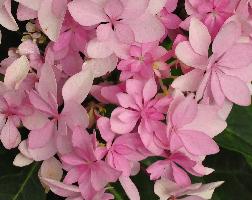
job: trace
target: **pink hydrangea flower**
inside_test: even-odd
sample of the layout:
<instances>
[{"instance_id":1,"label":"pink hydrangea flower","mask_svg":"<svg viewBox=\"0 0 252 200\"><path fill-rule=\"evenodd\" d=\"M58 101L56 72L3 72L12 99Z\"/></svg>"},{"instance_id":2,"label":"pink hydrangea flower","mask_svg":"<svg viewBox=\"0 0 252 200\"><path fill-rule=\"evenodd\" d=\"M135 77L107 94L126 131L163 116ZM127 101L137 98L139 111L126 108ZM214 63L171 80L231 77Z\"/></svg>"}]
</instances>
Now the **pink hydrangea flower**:
<instances>
[{"instance_id":1,"label":"pink hydrangea flower","mask_svg":"<svg viewBox=\"0 0 252 200\"><path fill-rule=\"evenodd\" d=\"M121 72L120 76L120 80L124 81L132 77L137 78L139 78L148 79L152 77L154 73L158 76L161 77L169 77L170 67L166 62L167 60L171 58L171 53L163 47L157 45L159 44L156 42L153 43L149 43L132 45L130 48L129 53L130 57L125 60L121 60L117 67Z\"/></svg>"},{"instance_id":2,"label":"pink hydrangea flower","mask_svg":"<svg viewBox=\"0 0 252 200\"><path fill-rule=\"evenodd\" d=\"M209 135L207 135L208 130L199 131L200 122L196 123L192 122L196 119L197 121L198 107L197 102L193 98L193 94L185 98L181 96L181 97L176 98L169 109L168 114L168 118L167 125L168 123L167 136L169 139L169 148L171 152L175 152L181 148L185 148L188 152L194 155L200 156L218 153L219 149L217 144L211 138ZM209 123L207 120L205 123ZM200 124L204 124L204 120L203 123ZM219 125L222 126L222 124Z\"/></svg>"},{"instance_id":3,"label":"pink hydrangea flower","mask_svg":"<svg viewBox=\"0 0 252 200\"><path fill-rule=\"evenodd\" d=\"M224 103L227 100L240 105L249 105L251 102L249 86L248 85L252 79L251 67L252 59L252 48L251 44L238 42L241 35L241 28L234 22L230 22L224 25L213 41L212 49L213 53L209 58L208 48L211 42L211 38L206 26L196 19L192 19L189 34L189 41L181 42L176 49L176 56L185 64L194 68L193 70L175 80L172 86L183 91L197 91L196 95L196 99L199 100L203 99L207 100L211 103L215 103L221 107Z\"/></svg>"},{"instance_id":4,"label":"pink hydrangea flower","mask_svg":"<svg viewBox=\"0 0 252 200\"><path fill-rule=\"evenodd\" d=\"M160 39L164 34L164 28L162 24L155 15L154 15L147 11L149 1L145 0L133 1L109 0L102 2L95 2L88 0L83 1L75 0L68 4L69 11L75 20L84 26L89 26L98 25L96 32L97 32L97 38L93 40L88 44L87 51L90 57L103 58L115 53L120 57L126 58L128 45L136 41L142 43L152 42ZM150 31L148 31L148 27L152 27ZM145 34L147 30L150 34Z\"/></svg>"},{"instance_id":5,"label":"pink hydrangea flower","mask_svg":"<svg viewBox=\"0 0 252 200\"><path fill-rule=\"evenodd\" d=\"M93 140L93 136L88 134L86 131L77 126L73 133L72 138L73 148L73 152L66 154L61 157L62 160L71 167L66 176L63 182L67 184L72 184L78 182L81 194L85 198L89 199L93 195L93 191L99 191L103 189L109 182L115 182L119 177L121 173L111 167L105 162L102 160L102 156L96 150L96 141Z\"/></svg>"},{"instance_id":6,"label":"pink hydrangea flower","mask_svg":"<svg viewBox=\"0 0 252 200\"><path fill-rule=\"evenodd\" d=\"M126 93L118 93L117 95L119 102L122 107L118 107L112 112L110 121L111 125L111 129L115 132L121 134L125 134L131 132L136 126L138 122L140 122L138 130L143 143L147 149L158 154L159 154L163 151L163 147L166 146L165 135L165 125L160 121L165 119L164 114L171 100L171 98L167 96L162 98L155 97L157 92L157 86L155 80L151 79L146 82L141 80L131 79L126 81Z\"/></svg>"},{"instance_id":7,"label":"pink hydrangea flower","mask_svg":"<svg viewBox=\"0 0 252 200\"><path fill-rule=\"evenodd\" d=\"M191 18L197 18L203 22L206 26L212 38L214 38L226 20L227 19L232 15L233 15L239 0L202 0L204 1L198 0L186 0L185 3L185 8L189 17L180 25L184 28L188 30Z\"/></svg>"}]
</instances>

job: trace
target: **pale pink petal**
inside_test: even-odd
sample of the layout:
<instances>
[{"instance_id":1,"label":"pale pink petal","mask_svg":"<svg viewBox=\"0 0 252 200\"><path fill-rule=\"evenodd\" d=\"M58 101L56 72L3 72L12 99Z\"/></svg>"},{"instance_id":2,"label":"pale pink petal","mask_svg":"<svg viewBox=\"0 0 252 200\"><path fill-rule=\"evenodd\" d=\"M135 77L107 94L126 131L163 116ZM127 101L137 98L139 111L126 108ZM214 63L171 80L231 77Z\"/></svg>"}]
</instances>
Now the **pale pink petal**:
<instances>
[{"instance_id":1,"label":"pale pink petal","mask_svg":"<svg viewBox=\"0 0 252 200\"><path fill-rule=\"evenodd\" d=\"M130 178L129 177L121 176L119 178L120 183L128 197L129 197L130 200L140 200L140 196L137 188Z\"/></svg>"},{"instance_id":2,"label":"pale pink petal","mask_svg":"<svg viewBox=\"0 0 252 200\"><path fill-rule=\"evenodd\" d=\"M192 67L201 69L205 69L207 65L207 62L208 60L206 56L202 56L196 53L192 48L189 42L187 41L185 41L178 44L175 51L176 55L180 61L181 61L185 64Z\"/></svg>"},{"instance_id":3,"label":"pale pink petal","mask_svg":"<svg viewBox=\"0 0 252 200\"><path fill-rule=\"evenodd\" d=\"M36 161L41 161L46 160L50 158L55 155L56 151L57 153L57 148L55 143L55 139L51 139L47 145L41 148L31 149L29 149L29 152L33 160L34 159Z\"/></svg>"},{"instance_id":4,"label":"pale pink petal","mask_svg":"<svg viewBox=\"0 0 252 200\"><path fill-rule=\"evenodd\" d=\"M4 1L2 0L0 3L0 24L6 28L13 31L17 31L18 30L18 26L13 16L12 17L11 9L12 5L11 7L11 2L10 0Z\"/></svg>"},{"instance_id":5,"label":"pale pink petal","mask_svg":"<svg viewBox=\"0 0 252 200\"><path fill-rule=\"evenodd\" d=\"M218 62L218 65L227 67L232 68L237 68L246 67L250 64L252 63L252 45L250 44L237 44L228 49L227 51L223 56Z\"/></svg>"},{"instance_id":6,"label":"pale pink petal","mask_svg":"<svg viewBox=\"0 0 252 200\"><path fill-rule=\"evenodd\" d=\"M41 112L37 110L35 110L31 115L25 116L26 117L22 118L22 122L25 127L30 130L39 129L43 127L49 120L48 121L48 116Z\"/></svg>"},{"instance_id":7,"label":"pale pink petal","mask_svg":"<svg viewBox=\"0 0 252 200\"><path fill-rule=\"evenodd\" d=\"M195 190L188 193L188 194L192 195L196 195L204 199L211 199L214 191L215 189L224 183L223 181L220 181L211 183L208 184L204 184L199 188Z\"/></svg>"},{"instance_id":8,"label":"pale pink petal","mask_svg":"<svg viewBox=\"0 0 252 200\"><path fill-rule=\"evenodd\" d=\"M194 17L191 21L189 29L189 41L194 51L199 54L204 56L208 56L208 52L211 41L211 37L209 33L207 28L202 22L195 18Z\"/></svg>"},{"instance_id":9,"label":"pale pink petal","mask_svg":"<svg viewBox=\"0 0 252 200\"><path fill-rule=\"evenodd\" d=\"M17 19L20 21L24 21L37 18L37 12L27 7L22 5L23 4L19 4L17 12Z\"/></svg>"},{"instance_id":10,"label":"pale pink petal","mask_svg":"<svg viewBox=\"0 0 252 200\"><path fill-rule=\"evenodd\" d=\"M86 68L90 68L93 73L94 77L99 77L104 75L112 71L116 68L118 62L118 58L113 54L110 56L105 58L95 59L91 59L85 62L83 66L84 70Z\"/></svg>"},{"instance_id":11,"label":"pale pink petal","mask_svg":"<svg viewBox=\"0 0 252 200\"><path fill-rule=\"evenodd\" d=\"M126 19L135 19L142 15L146 10L148 6L149 0L137 0L139 1L132 0L128 0L126 1L122 1L122 2L124 5L124 10L121 16L121 18Z\"/></svg>"},{"instance_id":12,"label":"pale pink petal","mask_svg":"<svg viewBox=\"0 0 252 200\"><path fill-rule=\"evenodd\" d=\"M18 88L21 83L26 77L30 69L29 65L29 61L26 56L22 56L16 60L7 68L4 80L4 83L7 87L15 89L19 89Z\"/></svg>"},{"instance_id":13,"label":"pale pink petal","mask_svg":"<svg viewBox=\"0 0 252 200\"><path fill-rule=\"evenodd\" d=\"M90 41L87 46L87 52L89 56L89 57L94 58L106 58L110 56L113 52L113 48L110 46L112 45L107 42L101 41L96 40L98 39L94 39Z\"/></svg>"},{"instance_id":14,"label":"pale pink petal","mask_svg":"<svg viewBox=\"0 0 252 200\"><path fill-rule=\"evenodd\" d=\"M29 165L33 162L33 160L25 156L21 153L18 153L13 162L13 165L19 167L23 167Z\"/></svg>"},{"instance_id":15,"label":"pale pink petal","mask_svg":"<svg viewBox=\"0 0 252 200\"><path fill-rule=\"evenodd\" d=\"M43 0L14 0L25 6L29 8L34 10L38 10L40 7L40 5Z\"/></svg>"},{"instance_id":16,"label":"pale pink petal","mask_svg":"<svg viewBox=\"0 0 252 200\"><path fill-rule=\"evenodd\" d=\"M71 102L65 102L64 108L61 114L61 116L66 123L67 123L68 127L74 130L75 127L78 126L85 128L87 128L89 121L87 112L83 106L73 101L69 101Z\"/></svg>"},{"instance_id":17,"label":"pale pink petal","mask_svg":"<svg viewBox=\"0 0 252 200\"><path fill-rule=\"evenodd\" d=\"M47 178L55 180L60 181L63 175L63 172L61 162L54 157L53 157L49 159L44 161L43 162L39 171L39 176L42 178Z\"/></svg>"},{"instance_id":18,"label":"pale pink petal","mask_svg":"<svg viewBox=\"0 0 252 200\"><path fill-rule=\"evenodd\" d=\"M187 151L193 154L194 155L206 155L215 154L219 152L219 148L217 144L211 138L205 134L201 132L195 131L184 130L180 130L179 133L179 135Z\"/></svg>"},{"instance_id":19,"label":"pale pink petal","mask_svg":"<svg viewBox=\"0 0 252 200\"><path fill-rule=\"evenodd\" d=\"M235 42L237 41L240 36L241 32L240 27L234 22L229 22L229 23L224 25L220 31L216 36L213 42L212 49L213 53L216 54L217 57L219 57L225 52L232 47Z\"/></svg>"},{"instance_id":20,"label":"pale pink petal","mask_svg":"<svg viewBox=\"0 0 252 200\"><path fill-rule=\"evenodd\" d=\"M133 21L129 24L135 35L135 38L136 42L144 43L153 42L159 40L164 36L165 32L165 28L164 26L159 20L156 16L146 13L136 20Z\"/></svg>"},{"instance_id":21,"label":"pale pink petal","mask_svg":"<svg viewBox=\"0 0 252 200\"><path fill-rule=\"evenodd\" d=\"M203 78L204 72L204 71L199 69L195 69L187 73L176 78L173 82L171 86L174 88L178 89L182 91L188 91L193 92L197 90Z\"/></svg>"},{"instance_id":22,"label":"pale pink petal","mask_svg":"<svg viewBox=\"0 0 252 200\"><path fill-rule=\"evenodd\" d=\"M85 99L91 89L93 82L93 75L91 70L90 69L86 69L74 75L67 80L64 85L62 91L62 95L65 102L70 101L74 101L78 103L82 103L84 99Z\"/></svg>"},{"instance_id":23,"label":"pale pink petal","mask_svg":"<svg viewBox=\"0 0 252 200\"><path fill-rule=\"evenodd\" d=\"M50 188L53 193L54 191L54 193L64 197L74 196L79 194L80 192L78 187L74 185L70 185L62 183L58 181L46 178L42 178L43 182L45 182Z\"/></svg>"},{"instance_id":24,"label":"pale pink petal","mask_svg":"<svg viewBox=\"0 0 252 200\"><path fill-rule=\"evenodd\" d=\"M251 98L249 89L246 83L239 79L233 76L226 75L222 74L218 74L220 82L221 87L224 94L227 99L234 103L239 104L237 105L247 106L251 104Z\"/></svg>"},{"instance_id":25,"label":"pale pink petal","mask_svg":"<svg viewBox=\"0 0 252 200\"><path fill-rule=\"evenodd\" d=\"M211 77L211 88L212 94L214 99L217 104L218 105L222 106L225 100L225 97L223 91L222 91L219 79L215 71L213 71Z\"/></svg>"},{"instance_id":26,"label":"pale pink petal","mask_svg":"<svg viewBox=\"0 0 252 200\"><path fill-rule=\"evenodd\" d=\"M12 118L8 118L8 119L1 132L1 133L0 137L3 145L6 149L11 149L17 147L21 141L21 136L18 130L11 119Z\"/></svg>"},{"instance_id":27,"label":"pale pink petal","mask_svg":"<svg viewBox=\"0 0 252 200\"><path fill-rule=\"evenodd\" d=\"M55 123L54 121L50 121L44 125L41 129L33 130L30 133L28 137L28 144L29 148L33 149L38 148L44 147L44 146L48 144L51 139L52 141L52 138L56 130L55 129Z\"/></svg>"},{"instance_id":28,"label":"pale pink petal","mask_svg":"<svg viewBox=\"0 0 252 200\"><path fill-rule=\"evenodd\" d=\"M112 112L111 117L110 124L111 122L111 129L116 133L120 134L124 134L128 133L133 130L137 122L139 117L137 112L128 110L123 108L121 108L119 107Z\"/></svg>"},{"instance_id":29,"label":"pale pink petal","mask_svg":"<svg viewBox=\"0 0 252 200\"><path fill-rule=\"evenodd\" d=\"M122 23L118 22L117 24L116 22L115 28L115 32L118 39L120 41L123 43L130 44L132 44L135 40L134 32L132 30L129 25Z\"/></svg>"},{"instance_id":30,"label":"pale pink petal","mask_svg":"<svg viewBox=\"0 0 252 200\"><path fill-rule=\"evenodd\" d=\"M195 130L200 131L205 133L211 137L213 137L220 133L225 129L227 125L226 121L222 119L219 115L218 110L215 106L200 104L198 106L198 111L196 116L192 122L191 123L184 126L183 129L188 130Z\"/></svg>"},{"instance_id":31,"label":"pale pink petal","mask_svg":"<svg viewBox=\"0 0 252 200\"><path fill-rule=\"evenodd\" d=\"M108 20L108 18L103 10L101 6L90 0L75 0L69 3L68 2L68 7L69 11L74 19L80 24L84 26L90 26L101 23L102 22L107 22Z\"/></svg>"},{"instance_id":32,"label":"pale pink petal","mask_svg":"<svg viewBox=\"0 0 252 200\"><path fill-rule=\"evenodd\" d=\"M124 8L122 2L119 0L107 0L105 5L104 6L104 10L107 15L112 19L117 19L122 13Z\"/></svg>"},{"instance_id":33,"label":"pale pink petal","mask_svg":"<svg viewBox=\"0 0 252 200\"><path fill-rule=\"evenodd\" d=\"M159 13L165 6L167 2L167 0L160 0L158 1L154 0L150 0L148 7L148 11L152 14L154 14L154 15Z\"/></svg>"},{"instance_id":34,"label":"pale pink petal","mask_svg":"<svg viewBox=\"0 0 252 200\"><path fill-rule=\"evenodd\" d=\"M54 98L57 97L57 84L55 75L53 70L52 67L46 64L42 66L40 77L39 79L39 83L37 85L37 90L41 97L48 103L52 106L53 104L51 98L49 94L51 94ZM57 107L56 104L55 106ZM56 109L58 108L53 108Z\"/></svg>"},{"instance_id":35,"label":"pale pink petal","mask_svg":"<svg viewBox=\"0 0 252 200\"><path fill-rule=\"evenodd\" d=\"M61 11L60 15L57 15L57 17L53 11L53 4L54 0L43 0L41 3L40 8L38 11L38 17L40 25L43 31L52 41L56 41L60 33L60 29L61 29L64 18L67 8L67 0L62 0L60 3L62 4Z\"/></svg>"},{"instance_id":36,"label":"pale pink petal","mask_svg":"<svg viewBox=\"0 0 252 200\"><path fill-rule=\"evenodd\" d=\"M171 120L174 126L175 125L177 127L182 127L187 124L193 121L193 120L196 116L197 112L197 103L195 99L194 99L192 95L190 95L177 105L177 106L172 114L172 118Z\"/></svg>"}]
</instances>

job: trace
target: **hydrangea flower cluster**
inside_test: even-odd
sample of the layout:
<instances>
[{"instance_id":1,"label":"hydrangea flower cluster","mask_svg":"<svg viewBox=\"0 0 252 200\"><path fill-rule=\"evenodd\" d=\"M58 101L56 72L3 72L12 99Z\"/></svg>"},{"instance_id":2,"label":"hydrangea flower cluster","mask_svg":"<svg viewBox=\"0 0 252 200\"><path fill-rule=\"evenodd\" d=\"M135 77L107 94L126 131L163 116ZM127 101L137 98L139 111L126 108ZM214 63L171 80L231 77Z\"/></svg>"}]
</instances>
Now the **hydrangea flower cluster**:
<instances>
[{"instance_id":1,"label":"hydrangea flower cluster","mask_svg":"<svg viewBox=\"0 0 252 200\"><path fill-rule=\"evenodd\" d=\"M252 0L185 0L186 19L181 19L175 12L179 0L14 0L19 3L16 15L18 21L26 21L26 29L20 45L9 50L7 58L1 61L1 72L4 76L4 80L0 82L0 139L6 149L18 148L20 152L12 163L16 166L22 167L42 160L39 177L45 188L69 200L107 200L115 198L109 191L110 184L119 181L130 200L140 200L140 194L131 177L137 175L141 169L140 162L151 157L159 158L145 169L151 180L155 182L154 190L161 200L205 200L210 199L215 188L221 185L222 181L206 184L191 182L191 175L200 177L211 173L215 170L202 165L205 157L219 152L219 148L213 138L227 128L226 120L234 103L245 107L251 104L252 59ZM18 31L18 25L11 12L12 0L0 0L0 24L11 31ZM168 37L173 42L172 48L161 46ZM172 69L181 69L183 74L176 77L172 74ZM28 133L21 136L20 128L28 129ZM172 84L165 84L167 79L173 79ZM45 46L44 51L41 44Z\"/></svg>"}]
</instances>

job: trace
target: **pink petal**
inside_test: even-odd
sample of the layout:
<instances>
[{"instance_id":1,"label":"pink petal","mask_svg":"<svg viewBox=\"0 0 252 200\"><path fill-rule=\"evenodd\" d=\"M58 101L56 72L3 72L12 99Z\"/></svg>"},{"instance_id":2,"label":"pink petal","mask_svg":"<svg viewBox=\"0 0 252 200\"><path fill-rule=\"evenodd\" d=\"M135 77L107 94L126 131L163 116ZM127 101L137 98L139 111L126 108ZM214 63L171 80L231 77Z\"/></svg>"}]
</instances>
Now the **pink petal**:
<instances>
[{"instance_id":1,"label":"pink petal","mask_svg":"<svg viewBox=\"0 0 252 200\"><path fill-rule=\"evenodd\" d=\"M26 56L21 56L21 57L14 61L7 69L5 74L4 83L7 87L15 89L19 89L18 88L21 83L26 77L30 69L29 65L29 61Z\"/></svg>"},{"instance_id":2,"label":"pink petal","mask_svg":"<svg viewBox=\"0 0 252 200\"><path fill-rule=\"evenodd\" d=\"M98 161L92 166L91 179L91 183L95 190L100 190L106 186L109 182L116 182L119 177L121 173L108 165L108 164L103 161Z\"/></svg>"},{"instance_id":3,"label":"pink petal","mask_svg":"<svg viewBox=\"0 0 252 200\"><path fill-rule=\"evenodd\" d=\"M116 22L115 28L115 32L117 37L120 42L128 44L132 44L135 40L134 32L132 30L129 25L126 25L128 24L118 22L117 24Z\"/></svg>"},{"instance_id":4,"label":"pink petal","mask_svg":"<svg viewBox=\"0 0 252 200\"><path fill-rule=\"evenodd\" d=\"M225 97L223 91L222 91L219 79L215 71L213 71L211 77L211 88L213 97L215 101L218 105L222 106L225 100Z\"/></svg>"},{"instance_id":5,"label":"pink petal","mask_svg":"<svg viewBox=\"0 0 252 200\"><path fill-rule=\"evenodd\" d=\"M65 197L74 196L80 193L79 188L77 186L73 185L71 185L65 184L55 180L46 178L42 178L43 182L45 182L55 194Z\"/></svg>"},{"instance_id":6,"label":"pink petal","mask_svg":"<svg viewBox=\"0 0 252 200\"><path fill-rule=\"evenodd\" d=\"M40 5L43 0L16 0L16 1L25 6L33 10L38 10L40 7Z\"/></svg>"},{"instance_id":7,"label":"pink petal","mask_svg":"<svg viewBox=\"0 0 252 200\"><path fill-rule=\"evenodd\" d=\"M21 153L18 153L13 162L13 165L19 167L23 167L29 165L33 162L33 160L25 156Z\"/></svg>"},{"instance_id":8,"label":"pink petal","mask_svg":"<svg viewBox=\"0 0 252 200\"><path fill-rule=\"evenodd\" d=\"M2 129L0 137L3 145L6 149L11 149L17 147L21 141L21 136L18 130L11 119L12 118L8 118L7 122L6 123Z\"/></svg>"},{"instance_id":9,"label":"pink petal","mask_svg":"<svg viewBox=\"0 0 252 200\"><path fill-rule=\"evenodd\" d=\"M198 110L197 114L195 118L191 123L184 126L183 129L188 130L195 130L206 133L208 135L213 138L215 136L220 133L225 129L227 125L226 121L222 119L219 115L218 110L213 106L209 105L199 104L198 106Z\"/></svg>"},{"instance_id":10,"label":"pink petal","mask_svg":"<svg viewBox=\"0 0 252 200\"><path fill-rule=\"evenodd\" d=\"M68 101L70 102L65 102L64 108L61 114L61 117L62 115L64 122L65 120L67 124L69 128L71 128L73 131L75 127L78 126L85 128L87 128L89 123L88 115L87 112L83 106L73 101Z\"/></svg>"},{"instance_id":11,"label":"pink petal","mask_svg":"<svg viewBox=\"0 0 252 200\"><path fill-rule=\"evenodd\" d=\"M193 92L197 90L203 78L204 72L204 71L199 69L195 69L183 75L178 77L173 81L172 86L174 88L178 89L182 91L188 91Z\"/></svg>"},{"instance_id":12,"label":"pink petal","mask_svg":"<svg viewBox=\"0 0 252 200\"><path fill-rule=\"evenodd\" d=\"M194 51L200 55L207 56L208 56L208 52L211 41L211 37L209 33L207 28L202 22L195 18L194 17L191 21L189 29L189 41Z\"/></svg>"},{"instance_id":13,"label":"pink petal","mask_svg":"<svg viewBox=\"0 0 252 200\"><path fill-rule=\"evenodd\" d=\"M98 39L94 39L90 41L89 42L87 46L87 52L89 56L89 57L94 58L104 58L108 57L114 52L112 47L109 43L97 40Z\"/></svg>"},{"instance_id":14,"label":"pink petal","mask_svg":"<svg viewBox=\"0 0 252 200\"><path fill-rule=\"evenodd\" d=\"M60 2L62 4L60 12L61 13L56 16L53 12L53 4L54 0L43 0L41 3L40 8L38 11L38 17L40 25L43 31L52 41L56 41L60 33L60 30L63 22L67 7L67 0L64 0Z\"/></svg>"},{"instance_id":15,"label":"pink petal","mask_svg":"<svg viewBox=\"0 0 252 200\"><path fill-rule=\"evenodd\" d=\"M238 39L240 37L241 31L239 27L235 22L230 22L227 24L225 24L216 36L213 42L212 46L212 50L214 54L216 54L217 57L219 57L225 52L233 46L233 45Z\"/></svg>"},{"instance_id":16,"label":"pink petal","mask_svg":"<svg viewBox=\"0 0 252 200\"><path fill-rule=\"evenodd\" d=\"M107 142L109 142L113 140L115 136L115 133L112 131L110 126L110 122L109 118L103 117L102 117L97 120L97 126L103 139Z\"/></svg>"},{"instance_id":17,"label":"pink petal","mask_svg":"<svg viewBox=\"0 0 252 200\"><path fill-rule=\"evenodd\" d=\"M196 116L197 112L197 103L194 99L192 95L191 95L187 97L181 102L180 102L174 110L173 114L172 115L172 120L171 118L173 125L175 125L177 127L182 127L187 124L193 121L193 120Z\"/></svg>"},{"instance_id":18,"label":"pink petal","mask_svg":"<svg viewBox=\"0 0 252 200\"><path fill-rule=\"evenodd\" d=\"M122 13L124 8L123 5L120 0L107 0L105 5L104 6L104 10L107 15L111 18L113 19L117 19Z\"/></svg>"},{"instance_id":19,"label":"pink petal","mask_svg":"<svg viewBox=\"0 0 252 200\"><path fill-rule=\"evenodd\" d=\"M118 62L118 58L113 53L111 56L104 58L91 59L85 62L83 66L84 69L89 68L92 70L94 77L99 77L104 75L112 71L116 68Z\"/></svg>"},{"instance_id":20,"label":"pink petal","mask_svg":"<svg viewBox=\"0 0 252 200\"><path fill-rule=\"evenodd\" d=\"M247 106L251 104L251 97L249 89L246 83L236 77L223 74L218 74L220 82L221 87L224 94L227 99L234 103L239 104L237 105Z\"/></svg>"},{"instance_id":21,"label":"pink petal","mask_svg":"<svg viewBox=\"0 0 252 200\"><path fill-rule=\"evenodd\" d=\"M122 1L122 2L124 5L124 10L121 16L121 18L126 19L135 19L142 15L146 10L148 6L149 1L147 0L137 0L139 1L132 0L128 0L126 1Z\"/></svg>"},{"instance_id":22,"label":"pink petal","mask_svg":"<svg viewBox=\"0 0 252 200\"><path fill-rule=\"evenodd\" d=\"M65 102L70 101L74 101L81 104L86 97L91 89L93 81L93 75L91 70L89 69L86 70L84 70L74 75L67 80L64 85L62 89L62 95Z\"/></svg>"},{"instance_id":23,"label":"pink petal","mask_svg":"<svg viewBox=\"0 0 252 200\"><path fill-rule=\"evenodd\" d=\"M154 15L157 14L165 7L167 0L160 0L158 1L154 0L150 0L148 7L148 11L152 14Z\"/></svg>"},{"instance_id":24,"label":"pink petal","mask_svg":"<svg viewBox=\"0 0 252 200\"><path fill-rule=\"evenodd\" d=\"M165 29L163 25L156 16L150 15L152 14L145 13L145 14L141 16L141 17L134 21L130 22L130 24L129 24L135 35L135 38L136 42L144 43L153 42L159 40L163 37L165 33Z\"/></svg>"},{"instance_id":25,"label":"pink petal","mask_svg":"<svg viewBox=\"0 0 252 200\"><path fill-rule=\"evenodd\" d=\"M201 132L195 131L184 130L180 130L179 133L179 135L187 151L193 154L194 155L206 155L215 154L219 152L219 148L217 144L211 138L205 134Z\"/></svg>"},{"instance_id":26,"label":"pink petal","mask_svg":"<svg viewBox=\"0 0 252 200\"><path fill-rule=\"evenodd\" d=\"M37 18L37 12L27 7L22 5L23 4L19 4L17 12L17 18L19 21L23 21Z\"/></svg>"},{"instance_id":27,"label":"pink petal","mask_svg":"<svg viewBox=\"0 0 252 200\"><path fill-rule=\"evenodd\" d=\"M171 165L173 172L173 177L176 183L177 183L182 186L187 186L191 184L191 181L189 177L186 172L176 165L177 164L172 163Z\"/></svg>"},{"instance_id":28,"label":"pink petal","mask_svg":"<svg viewBox=\"0 0 252 200\"><path fill-rule=\"evenodd\" d=\"M57 84L54 72L51 66L50 66L46 64L42 66L39 82L37 86L37 88L38 92L43 99L48 103L51 105L53 105L53 103L51 99L49 94L51 94L54 98L57 97ZM58 108L53 108L56 109Z\"/></svg>"},{"instance_id":29,"label":"pink petal","mask_svg":"<svg viewBox=\"0 0 252 200\"><path fill-rule=\"evenodd\" d=\"M130 178L129 177L121 176L120 175L119 180L123 188L130 200L140 200L140 196L137 188Z\"/></svg>"},{"instance_id":30,"label":"pink petal","mask_svg":"<svg viewBox=\"0 0 252 200\"><path fill-rule=\"evenodd\" d=\"M68 9L73 18L80 24L84 26L90 26L98 24L102 22L107 22L108 20L108 18L104 12L102 7L100 6L96 3L92 1L88 0L75 0L69 3L68 4Z\"/></svg>"},{"instance_id":31,"label":"pink petal","mask_svg":"<svg viewBox=\"0 0 252 200\"><path fill-rule=\"evenodd\" d=\"M47 145L52 138L56 130L55 129L55 123L54 121L50 121L44 125L41 129L33 130L30 133L28 138L28 142L29 148L33 149L38 148L45 147L43 146Z\"/></svg>"},{"instance_id":32,"label":"pink petal","mask_svg":"<svg viewBox=\"0 0 252 200\"><path fill-rule=\"evenodd\" d=\"M114 110L111 115L111 121L110 119L111 127L112 131L119 134L123 134L128 133L133 130L138 120L138 113L137 113L134 111L132 111L122 108L119 107ZM123 122L122 120L123 118Z\"/></svg>"},{"instance_id":33,"label":"pink petal","mask_svg":"<svg viewBox=\"0 0 252 200\"><path fill-rule=\"evenodd\" d=\"M195 52L194 51L192 47L188 41L185 41L178 44L175 51L176 55L178 58L180 60L185 64L188 66L195 67L193 68L205 69L207 65L207 62L208 60L206 56L202 56L198 54Z\"/></svg>"},{"instance_id":34,"label":"pink petal","mask_svg":"<svg viewBox=\"0 0 252 200\"><path fill-rule=\"evenodd\" d=\"M63 172L61 162L56 159L56 158L53 157L49 159L44 161L43 162L40 169L39 174L40 177L45 178L49 178L55 180L60 181L63 175Z\"/></svg>"},{"instance_id":35,"label":"pink petal","mask_svg":"<svg viewBox=\"0 0 252 200\"><path fill-rule=\"evenodd\" d=\"M12 5L11 7L11 2L10 0L4 1L2 0L0 3L0 24L6 28L13 31L17 31L18 30L18 26L13 16L12 17L11 9Z\"/></svg>"},{"instance_id":36,"label":"pink petal","mask_svg":"<svg viewBox=\"0 0 252 200\"><path fill-rule=\"evenodd\" d=\"M143 96L144 102L147 102L151 100L156 95L157 91L157 85L154 79L151 79L147 81L143 89Z\"/></svg>"},{"instance_id":37,"label":"pink petal","mask_svg":"<svg viewBox=\"0 0 252 200\"><path fill-rule=\"evenodd\" d=\"M232 68L237 68L246 67L250 64L252 63L252 48L251 44L237 44L228 49L227 51L223 56L218 62L218 65L227 67Z\"/></svg>"}]
</instances>

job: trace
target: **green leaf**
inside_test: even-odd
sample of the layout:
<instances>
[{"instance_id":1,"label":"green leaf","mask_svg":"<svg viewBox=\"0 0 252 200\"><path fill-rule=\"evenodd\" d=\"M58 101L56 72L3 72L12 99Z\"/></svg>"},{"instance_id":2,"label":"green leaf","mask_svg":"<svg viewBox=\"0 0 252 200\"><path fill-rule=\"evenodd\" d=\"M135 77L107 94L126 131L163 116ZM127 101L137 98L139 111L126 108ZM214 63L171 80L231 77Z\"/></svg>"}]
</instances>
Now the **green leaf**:
<instances>
[{"instance_id":1,"label":"green leaf","mask_svg":"<svg viewBox=\"0 0 252 200\"><path fill-rule=\"evenodd\" d=\"M0 158L1 162L0 163L0 199L3 200L45 200L46 196L45 192L38 178L38 170L41 163L34 163L28 167L20 168L13 166L12 162L16 153L16 152L7 151L2 149L1 151Z\"/></svg>"},{"instance_id":2,"label":"green leaf","mask_svg":"<svg viewBox=\"0 0 252 200\"><path fill-rule=\"evenodd\" d=\"M234 107L227 121L228 125L228 128L221 134L217 137L216 136L216 141L218 142L221 147L234 151L241 153L246 159L249 165L252 167L252 113L252 106L248 107L246 107L234 106Z\"/></svg>"},{"instance_id":3,"label":"green leaf","mask_svg":"<svg viewBox=\"0 0 252 200\"><path fill-rule=\"evenodd\" d=\"M238 153L227 150L222 149L220 153L216 155L208 157L205 164L207 166L215 169L215 172L203 178L205 182L210 182L223 180L225 182L221 187L217 188L215 192L212 200L251 200L252 194L252 170L241 155Z\"/></svg>"}]
</instances>

